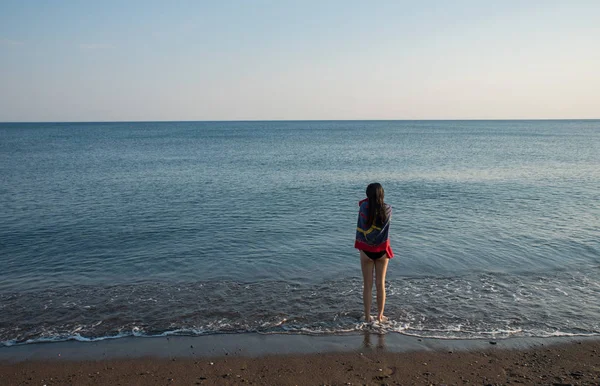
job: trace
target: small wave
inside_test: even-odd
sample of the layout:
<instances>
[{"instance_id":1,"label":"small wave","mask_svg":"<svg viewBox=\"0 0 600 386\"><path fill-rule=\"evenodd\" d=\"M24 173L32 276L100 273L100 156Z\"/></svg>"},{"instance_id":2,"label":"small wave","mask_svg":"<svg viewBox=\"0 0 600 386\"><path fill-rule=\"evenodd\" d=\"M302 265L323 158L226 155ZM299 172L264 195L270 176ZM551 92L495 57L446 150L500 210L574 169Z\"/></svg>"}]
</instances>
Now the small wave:
<instances>
[{"instance_id":1,"label":"small wave","mask_svg":"<svg viewBox=\"0 0 600 386\"><path fill-rule=\"evenodd\" d=\"M566 337L585 337L600 336L600 333L593 333L557 331L536 331L510 330L472 331L468 332L452 327L445 329L415 330L409 326L401 327L386 324L376 325L364 323L358 323L354 326L349 328L335 329L302 327L286 329L279 331L249 331L237 333L258 333L262 335L306 335L313 336L336 335L344 335L367 331L383 334L394 333L415 337L451 340L462 339L466 340L489 339L505 339L513 337L532 337L543 338ZM176 329L153 334L142 332L138 329L118 334L94 337L86 337L79 334L36 338L23 341L9 340L0 342L1 346L7 347L41 343L52 343L69 341L88 342L94 342L131 337L148 338L153 338L173 336L188 336L192 337L222 334L236 334L236 333L188 329Z\"/></svg>"},{"instance_id":2,"label":"small wave","mask_svg":"<svg viewBox=\"0 0 600 386\"><path fill-rule=\"evenodd\" d=\"M388 298L386 309L390 322L380 326L369 326L360 321L362 305L362 280L355 278L345 278L310 284L295 283L293 287L285 281L244 283L234 282L210 282L185 284L153 283L105 287L84 286L36 292L0 294L0 302L5 318L0 329L0 346L69 340L94 341L132 336L147 337L176 335L191 336L244 333L325 335L354 333L369 330L379 333L397 333L414 336L447 339L468 339L522 337L590 336L600 335L599 311L590 304L595 304L600 292L594 284L597 272L562 274L554 275L521 275L484 274L456 277L393 278L387 282Z\"/></svg>"}]
</instances>

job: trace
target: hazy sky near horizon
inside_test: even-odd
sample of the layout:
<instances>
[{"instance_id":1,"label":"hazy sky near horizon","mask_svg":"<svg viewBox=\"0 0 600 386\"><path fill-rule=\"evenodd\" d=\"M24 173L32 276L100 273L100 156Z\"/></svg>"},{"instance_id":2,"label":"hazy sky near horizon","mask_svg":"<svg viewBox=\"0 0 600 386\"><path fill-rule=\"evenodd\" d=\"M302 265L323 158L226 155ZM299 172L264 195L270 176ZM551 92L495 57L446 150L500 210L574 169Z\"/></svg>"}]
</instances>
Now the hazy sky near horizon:
<instances>
[{"instance_id":1,"label":"hazy sky near horizon","mask_svg":"<svg viewBox=\"0 0 600 386\"><path fill-rule=\"evenodd\" d=\"M600 118L600 1L377 1L187 1L23 1L1 0L0 5L0 121L227 120L316 119L479 119Z\"/></svg>"}]
</instances>

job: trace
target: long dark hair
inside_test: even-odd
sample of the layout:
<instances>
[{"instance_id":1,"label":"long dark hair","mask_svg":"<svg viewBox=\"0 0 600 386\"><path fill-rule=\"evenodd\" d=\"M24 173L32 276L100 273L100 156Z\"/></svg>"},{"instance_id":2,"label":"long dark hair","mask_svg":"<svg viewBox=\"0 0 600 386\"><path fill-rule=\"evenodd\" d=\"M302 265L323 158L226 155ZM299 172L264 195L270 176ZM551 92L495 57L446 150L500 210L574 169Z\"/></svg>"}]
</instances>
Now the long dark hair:
<instances>
[{"instance_id":1,"label":"long dark hair","mask_svg":"<svg viewBox=\"0 0 600 386\"><path fill-rule=\"evenodd\" d=\"M387 220L387 215L384 202L384 190L380 183L372 183L367 186L366 190L366 194L369 202L369 209L368 213L367 226L370 228L377 219L383 225Z\"/></svg>"}]
</instances>

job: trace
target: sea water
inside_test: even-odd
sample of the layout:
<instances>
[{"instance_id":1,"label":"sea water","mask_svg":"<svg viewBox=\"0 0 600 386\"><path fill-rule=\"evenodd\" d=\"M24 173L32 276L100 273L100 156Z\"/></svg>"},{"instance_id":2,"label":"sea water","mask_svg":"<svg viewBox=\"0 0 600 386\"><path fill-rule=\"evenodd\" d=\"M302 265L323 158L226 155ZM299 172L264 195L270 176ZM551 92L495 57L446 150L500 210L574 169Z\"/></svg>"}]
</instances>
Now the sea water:
<instances>
[{"instance_id":1,"label":"sea water","mask_svg":"<svg viewBox=\"0 0 600 386\"><path fill-rule=\"evenodd\" d=\"M338 334L366 329L447 338L583 335L600 335L600 120L562 121L347 121L60 123L0 124L0 341L3 345L68 339L91 340L132 335L191 335L252 332L277 333ZM353 247L358 207L368 183L376 181L384 185L386 202L394 207L390 236L396 257L388 263L386 325L373 327L362 323L362 281L358 253Z\"/></svg>"}]
</instances>

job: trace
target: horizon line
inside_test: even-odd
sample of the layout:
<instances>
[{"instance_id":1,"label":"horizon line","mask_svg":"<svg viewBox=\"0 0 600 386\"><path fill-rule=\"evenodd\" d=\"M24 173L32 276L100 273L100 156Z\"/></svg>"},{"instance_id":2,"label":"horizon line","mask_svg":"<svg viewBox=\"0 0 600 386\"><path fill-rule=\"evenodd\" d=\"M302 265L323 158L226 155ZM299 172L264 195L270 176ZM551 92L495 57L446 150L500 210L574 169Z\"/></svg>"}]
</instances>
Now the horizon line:
<instances>
[{"instance_id":1,"label":"horizon line","mask_svg":"<svg viewBox=\"0 0 600 386\"><path fill-rule=\"evenodd\" d=\"M206 123L215 122L338 122L369 121L373 122L380 121L446 121L571 121L575 120L580 121L589 121L600 120L600 118L477 118L457 119L452 119L244 119L222 120L129 120L81 121L76 120L70 121L0 121L0 124L17 124L40 123L156 123L161 122L165 123L202 122Z\"/></svg>"}]
</instances>

